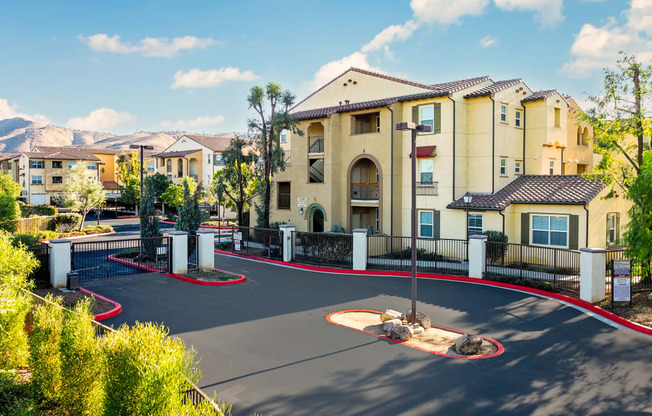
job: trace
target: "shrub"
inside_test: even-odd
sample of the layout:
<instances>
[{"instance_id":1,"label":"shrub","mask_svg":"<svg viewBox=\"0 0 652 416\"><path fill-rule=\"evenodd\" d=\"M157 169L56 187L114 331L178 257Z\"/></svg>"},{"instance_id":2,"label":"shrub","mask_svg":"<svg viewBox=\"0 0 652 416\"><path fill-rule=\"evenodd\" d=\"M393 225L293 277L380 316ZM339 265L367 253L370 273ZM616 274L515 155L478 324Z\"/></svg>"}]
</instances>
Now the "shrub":
<instances>
[{"instance_id":1,"label":"shrub","mask_svg":"<svg viewBox=\"0 0 652 416\"><path fill-rule=\"evenodd\" d=\"M192 381L198 381L199 371L196 366L194 350L187 351L184 343L180 339L167 337L167 329L154 323L137 323L131 329L126 325L122 325L118 330L107 335L103 342L103 349L109 376L106 386L106 414L168 415L182 414L182 391L187 388L186 376Z\"/></svg>"},{"instance_id":2,"label":"shrub","mask_svg":"<svg viewBox=\"0 0 652 416\"><path fill-rule=\"evenodd\" d=\"M517 285L547 291L554 292L558 292L558 289L550 282L525 278L522 278L518 276L500 274L496 273L484 273L484 279Z\"/></svg>"},{"instance_id":3,"label":"shrub","mask_svg":"<svg viewBox=\"0 0 652 416\"><path fill-rule=\"evenodd\" d=\"M103 413L103 360L100 347L95 337L95 330L92 323L91 304L88 298L81 302L78 302L74 309L64 315L60 346L61 350L61 406L66 414L79 415L98 415Z\"/></svg>"},{"instance_id":4,"label":"shrub","mask_svg":"<svg viewBox=\"0 0 652 416\"><path fill-rule=\"evenodd\" d=\"M38 236L35 234L19 234L13 236L13 243L15 247L23 246L29 248L35 245L39 242Z\"/></svg>"},{"instance_id":5,"label":"shrub","mask_svg":"<svg viewBox=\"0 0 652 416\"><path fill-rule=\"evenodd\" d=\"M83 234L89 235L90 234L95 234L111 232L113 231L113 227L106 225L88 225L83 228L81 232Z\"/></svg>"},{"instance_id":6,"label":"shrub","mask_svg":"<svg viewBox=\"0 0 652 416\"><path fill-rule=\"evenodd\" d=\"M331 233L345 233L345 229L341 226L337 224L334 224L331 229Z\"/></svg>"},{"instance_id":7,"label":"shrub","mask_svg":"<svg viewBox=\"0 0 652 416\"><path fill-rule=\"evenodd\" d=\"M21 217L26 218L33 216L53 216L58 214L58 210L53 206L47 206L35 205L22 203L18 205L20 205Z\"/></svg>"},{"instance_id":8,"label":"shrub","mask_svg":"<svg viewBox=\"0 0 652 416\"><path fill-rule=\"evenodd\" d=\"M224 241L216 243L215 244L215 248L222 250L227 250L231 249L232 243L231 241Z\"/></svg>"},{"instance_id":9,"label":"shrub","mask_svg":"<svg viewBox=\"0 0 652 416\"><path fill-rule=\"evenodd\" d=\"M42 395L46 402L56 403L60 399L61 387L61 356L60 347L64 310L61 306L61 298L48 295L47 300L53 303L47 303L35 307L32 334L30 338L31 353L29 362L32 373L32 379L35 389Z\"/></svg>"},{"instance_id":10,"label":"shrub","mask_svg":"<svg viewBox=\"0 0 652 416\"><path fill-rule=\"evenodd\" d=\"M57 238L59 236L57 232L47 230L49 231L42 231L40 232L36 235L39 242L40 241L49 240Z\"/></svg>"},{"instance_id":11,"label":"shrub","mask_svg":"<svg viewBox=\"0 0 652 416\"><path fill-rule=\"evenodd\" d=\"M507 244L487 244L486 253L487 260L491 263L494 263L498 260L503 258L508 248ZM488 236L487 242L504 243L508 243L508 236L500 231L486 231L481 234Z\"/></svg>"},{"instance_id":12,"label":"shrub","mask_svg":"<svg viewBox=\"0 0 652 416\"><path fill-rule=\"evenodd\" d=\"M54 230L58 232L67 232L79 227L82 220L82 216L77 213L67 213L63 214L58 214L55 219L54 223L55 228Z\"/></svg>"},{"instance_id":13,"label":"shrub","mask_svg":"<svg viewBox=\"0 0 652 416\"><path fill-rule=\"evenodd\" d=\"M0 409L2 416L24 416L37 415L41 414L38 410L34 401L28 384L20 384L18 374L14 371L6 371L0 370Z\"/></svg>"},{"instance_id":14,"label":"shrub","mask_svg":"<svg viewBox=\"0 0 652 416\"><path fill-rule=\"evenodd\" d=\"M18 226L16 219L20 217L20 211L19 206L15 200L15 199L8 195L0 195L0 230L4 230L11 233L15 232Z\"/></svg>"}]
</instances>

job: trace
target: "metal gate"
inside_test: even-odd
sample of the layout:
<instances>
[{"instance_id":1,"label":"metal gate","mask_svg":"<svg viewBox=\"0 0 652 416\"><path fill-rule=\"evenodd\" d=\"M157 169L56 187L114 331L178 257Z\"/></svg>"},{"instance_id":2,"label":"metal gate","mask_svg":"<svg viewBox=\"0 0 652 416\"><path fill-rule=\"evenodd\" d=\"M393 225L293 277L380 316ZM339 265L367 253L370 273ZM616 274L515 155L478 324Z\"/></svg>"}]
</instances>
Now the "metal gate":
<instances>
[{"instance_id":1,"label":"metal gate","mask_svg":"<svg viewBox=\"0 0 652 416\"><path fill-rule=\"evenodd\" d=\"M33 279L38 287L50 285L49 258L49 244L37 244L28 248L39 262L39 266L30 273L29 278Z\"/></svg>"},{"instance_id":2,"label":"metal gate","mask_svg":"<svg viewBox=\"0 0 652 416\"><path fill-rule=\"evenodd\" d=\"M80 274L80 281L85 281L131 275L140 273L155 272L170 272L171 246L169 237L152 237L129 239L86 242L72 242L71 247L71 270Z\"/></svg>"}]
</instances>

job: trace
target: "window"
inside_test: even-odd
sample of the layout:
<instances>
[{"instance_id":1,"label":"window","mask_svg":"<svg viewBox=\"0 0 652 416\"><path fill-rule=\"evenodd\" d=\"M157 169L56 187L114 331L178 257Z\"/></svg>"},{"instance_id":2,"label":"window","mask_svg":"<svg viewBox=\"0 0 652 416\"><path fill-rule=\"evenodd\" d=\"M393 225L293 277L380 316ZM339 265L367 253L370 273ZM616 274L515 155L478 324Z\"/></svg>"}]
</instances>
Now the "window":
<instances>
[{"instance_id":1,"label":"window","mask_svg":"<svg viewBox=\"0 0 652 416\"><path fill-rule=\"evenodd\" d=\"M147 163L147 166L146 167L148 172L154 172L155 169L154 164L155 163Z\"/></svg>"},{"instance_id":2,"label":"window","mask_svg":"<svg viewBox=\"0 0 652 416\"><path fill-rule=\"evenodd\" d=\"M31 178L31 184L34 185L41 185L43 184L42 180L42 176L33 175Z\"/></svg>"},{"instance_id":3,"label":"window","mask_svg":"<svg viewBox=\"0 0 652 416\"><path fill-rule=\"evenodd\" d=\"M43 169L44 167L44 162L39 160L31 160L30 163L30 168L33 169Z\"/></svg>"},{"instance_id":4,"label":"window","mask_svg":"<svg viewBox=\"0 0 652 416\"><path fill-rule=\"evenodd\" d=\"M435 131L434 114L434 104L418 106L419 115L418 124L430 125L433 132Z\"/></svg>"},{"instance_id":5,"label":"window","mask_svg":"<svg viewBox=\"0 0 652 416\"><path fill-rule=\"evenodd\" d=\"M419 211L419 237L426 238L432 238L434 234L433 229L433 211Z\"/></svg>"},{"instance_id":6,"label":"window","mask_svg":"<svg viewBox=\"0 0 652 416\"><path fill-rule=\"evenodd\" d=\"M550 175L554 175L554 161L551 160L549 166L549 173Z\"/></svg>"},{"instance_id":7,"label":"window","mask_svg":"<svg viewBox=\"0 0 652 416\"><path fill-rule=\"evenodd\" d=\"M52 179L52 183L55 184L62 184L62 177L60 176L53 176Z\"/></svg>"},{"instance_id":8,"label":"window","mask_svg":"<svg viewBox=\"0 0 652 416\"><path fill-rule=\"evenodd\" d=\"M12 162L8 162L8 169L11 170L12 168Z\"/></svg>"},{"instance_id":9,"label":"window","mask_svg":"<svg viewBox=\"0 0 652 416\"><path fill-rule=\"evenodd\" d=\"M211 162L211 154L209 154L211 153L207 154L207 163L210 164Z\"/></svg>"},{"instance_id":10,"label":"window","mask_svg":"<svg viewBox=\"0 0 652 416\"><path fill-rule=\"evenodd\" d=\"M375 215L376 220L375 225L375 231L378 232L379 232L379 227L380 221L379 214L379 210L380 209L376 208Z\"/></svg>"},{"instance_id":11,"label":"window","mask_svg":"<svg viewBox=\"0 0 652 416\"><path fill-rule=\"evenodd\" d=\"M280 142L282 143L286 143L287 141L287 130L285 129L283 129L280 134Z\"/></svg>"},{"instance_id":12,"label":"window","mask_svg":"<svg viewBox=\"0 0 652 416\"><path fill-rule=\"evenodd\" d=\"M62 161L52 161L52 168L55 169L59 169L63 167Z\"/></svg>"},{"instance_id":13,"label":"window","mask_svg":"<svg viewBox=\"0 0 652 416\"><path fill-rule=\"evenodd\" d=\"M419 180L421 185L429 185L433 184L433 159L429 158L419 159Z\"/></svg>"},{"instance_id":14,"label":"window","mask_svg":"<svg viewBox=\"0 0 652 416\"><path fill-rule=\"evenodd\" d=\"M608 213L607 216L607 244L612 245L617 243L619 238L619 213Z\"/></svg>"},{"instance_id":15,"label":"window","mask_svg":"<svg viewBox=\"0 0 652 416\"><path fill-rule=\"evenodd\" d=\"M521 127L522 127L521 121L522 111L520 110L516 110L515 115L515 126L520 128Z\"/></svg>"},{"instance_id":16,"label":"window","mask_svg":"<svg viewBox=\"0 0 652 416\"><path fill-rule=\"evenodd\" d=\"M515 174L517 175L521 174L521 161L515 161Z\"/></svg>"},{"instance_id":17,"label":"window","mask_svg":"<svg viewBox=\"0 0 652 416\"><path fill-rule=\"evenodd\" d=\"M76 167L77 162L75 161L69 161L67 164L68 169L72 169L75 165Z\"/></svg>"},{"instance_id":18,"label":"window","mask_svg":"<svg viewBox=\"0 0 652 416\"><path fill-rule=\"evenodd\" d=\"M310 159L309 172L309 183L324 183L324 159Z\"/></svg>"},{"instance_id":19,"label":"window","mask_svg":"<svg viewBox=\"0 0 652 416\"><path fill-rule=\"evenodd\" d=\"M380 114L378 111L373 113L354 115L352 118L352 134L360 134L376 132L380 132L379 124Z\"/></svg>"},{"instance_id":20,"label":"window","mask_svg":"<svg viewBox=\"0 0 652 416\"><path fill-rule=\"evenodd\" d=\"M287 210L291 209L291 182L278 182L278 202L277 200L278 209L287 209Z\"/></svg>"},{"instance_id":21,"label":"window","mask_svg":"<svg viewBox=\"0 0 652 416\"><path fill-rule=\"evenodd\" d=\"M168 173L171 172L172 172L172 161L168 159L166 163L166 168L168 169L166 169Z\"/></svg>"},{"instance_id":22,"label":"window","mask_svg":"<svg viewBox=\"0 0 652 416\"><path fill-rule=\"evenodd\" d=\"M554 126L557 127L561 127L561 110L560 108L556 108L554 109L555 113L555 118L554 122L555 122Z\"/></svg>"},{"instance_id":23,"label":"window","mask_svg":"<svg viewBox=\"0 0 652 416\"><path fill-rule=\"evenodd\" d=\"M505 104L501 104L500 107L500 122L505 123L507 123L507 105Z\"/></svg>"},{"instance_id":24,"label":"window","mask_svg":"<svg viewBox=\"0 0 652 416\"><path fill-rule=\"evenodd\" d=\"M588 173L588 165L584 164L578 164L577 167L577 174L581 174Z\"/></svg>"},{"instance_id":25,"label":"window","mask_svg":"<svg viewBox=\"0 0 652 416\"><path fill-rule=\"evenodd\" d=\"M215 154L214 156L214 160L215 166L224 166L225 164L222 154Z\"/></svg>"},{"instance_id":26,"label":"window","mask_svg":"<svg viewBox=\"0 0 652 416\"><path fill-rule=\"evenodd\" d=\"M505 158L501 158L500 161L500 175L502 176L506 176L507 174L507 159Z\"/></svg>"},{"instance_id":27,"label":"window","mask_svg":"<svg viewBox=\"0 0 652 416\"><path fill-rule=\"evenodd\" d=\"M476 234L481 234L483 230L483 218L482 214L476 213L469 213L467 221L467 227L468 237Z\"/></svg>"},{"instance_id":28,"label":"window","mask_svg":"<svg viewBox=\"0 0 652 416\"><path fill-rule=\"evenodd\" d=\"M88 170L97 170L97 166L98 166L96 162L87 162L86 165Z\"/></svg>"},{"instance_id":29,"label":"window","mask_svg":"<svg viewBox=\"0 0 652 416\"><path fill-rule=\"evenodd\" d=\"M172 175L168 174L170 175L167 175L167 177L168 181L172 181L173 177L172 179Z\"/></svg>"},{"instance_id":30,"label":"window","mask_svg":"<svg viewBox=\"0 0 652 416\"><path fill-rule=\"evenodd\" d=\"M563 247L568 247L568 216L538 215L532 215L532 243L536 245L541 245Z\"/></svg>"}]
</instances>

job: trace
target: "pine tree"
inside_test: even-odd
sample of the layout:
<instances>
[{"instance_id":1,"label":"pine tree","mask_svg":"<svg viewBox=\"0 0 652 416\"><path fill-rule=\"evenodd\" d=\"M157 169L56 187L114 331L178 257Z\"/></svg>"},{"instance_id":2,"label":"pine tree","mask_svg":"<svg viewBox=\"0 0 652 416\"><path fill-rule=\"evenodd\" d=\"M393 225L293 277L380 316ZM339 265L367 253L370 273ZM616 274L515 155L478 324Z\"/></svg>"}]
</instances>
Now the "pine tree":
<instances>
[{"instance_id":1,"label":"pine tree","mask_svg":"<svg viewBox=\"0 0 652 416\"><path fill-rule=\"evenodd\" d=\"M154 204L155 192L153 181L149 178L145 180L145 185L143 199L141 206L140 217L140 237L143 238L160 237L161 233L159 227L159 222ZM150 240L143 241L144 252L145 256L150 259L156 259L157 251L158 247L162 244L160 240Z\"/></svg>"},{"instance_id":2,"label":"pine tree","mask_svg":"<svg viewBox=\"0 0 652 416\"><path fill-rule=\"evenodd\" d=\"M201 222L201 213L199 207L199 201L201 193L199 187L193 192L191 192L188 179L184 177L183 184L183 204L179 210L179 213L175 227L176 231L184 231L188 232L188 257L190 258L195 250L196 246L196 232L198 229Z\"/></svg>"}]
</instances>

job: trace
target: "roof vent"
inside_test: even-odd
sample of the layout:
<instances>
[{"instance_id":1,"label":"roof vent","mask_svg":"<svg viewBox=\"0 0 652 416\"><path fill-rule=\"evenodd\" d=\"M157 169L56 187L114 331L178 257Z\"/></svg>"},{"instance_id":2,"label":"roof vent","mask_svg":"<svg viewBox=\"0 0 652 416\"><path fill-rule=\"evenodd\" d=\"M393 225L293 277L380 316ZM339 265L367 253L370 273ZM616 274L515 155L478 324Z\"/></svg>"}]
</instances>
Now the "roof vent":
<instances>
[{"instance_id":1,"label":"roof vent","mask_svg":"<svg viewBox=\"0 0 652 416\"><path fill-rule=\"evenodd\" d=\"M351 100L345 100L345 104L348 105L349 105L350 101Z\"/></svg>"}]
</instances>

